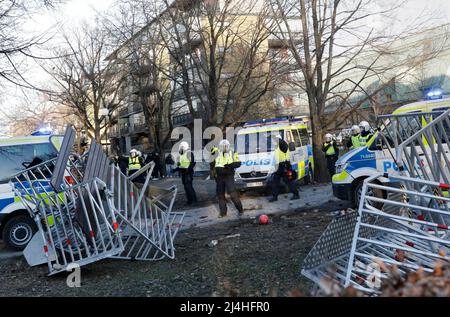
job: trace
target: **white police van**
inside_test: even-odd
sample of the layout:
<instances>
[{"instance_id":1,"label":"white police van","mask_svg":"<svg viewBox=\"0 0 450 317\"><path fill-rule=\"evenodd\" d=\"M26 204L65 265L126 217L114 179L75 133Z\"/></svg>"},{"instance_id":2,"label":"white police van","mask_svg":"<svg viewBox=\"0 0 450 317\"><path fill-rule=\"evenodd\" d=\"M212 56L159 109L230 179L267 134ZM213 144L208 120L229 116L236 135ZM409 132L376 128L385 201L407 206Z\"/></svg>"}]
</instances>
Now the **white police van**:
<instances>
[{"instance_id":1,"label":"white police van","mask_svg":"<svg viewBox=\"0 0 450 317\"><path fill-rule=\"evenodd\" d=\"M239 158L242 163L240 168L236 169L235 178L236 187L242 190L246 189L263 188L270 185L273 173L275 172L274 137L279 134L289 145L291 156L291 162L293 169L297 171L298 179L304 179L307 184L313 177L313 170L314 166L311 143L307 128L307 124L302 118L292 119L269 119L245 123L242 129L239 130L236 136L235 145Z\"/></svg>"},{"instance_id":2,"label":"white police van","mask_svg":"<svg viewBox=\"0 0 450 317\"><path fill-rule=\"evenodd\" d=\"M46 161L56 157L61 145L62 136L51 135L50 133L37 131L30 136L9 138L0 138L0 237L6 244L9 247L16 250L23 250L31 239L37 230L34 222L30 217L20 199L16 197L9 183L11 176L27 168L34 161Z\"/></svg>"},{"instance_id":3,"label":"white police van","mask_svg":"<svg viewBox=\"0 0 450 317\"><path fill-rule=\"evenodd\" d=\"M363 182L366 178L374 175L380 172L392 174L398 174L398 169L391 155L385 146L380 149L377 141L378 133L375 133L373 137L367 142L366 146L354 149L340 157L336 163L336 173L332 178L333 195L340 199L353 201L357 207L361 195ZM435 111L444 111L450 109L450 99L442 99L438 100L427 100L405 105L394 111L393 114L421 113ZM375 190L372 194L378 197L382 197L384 193ZM380 182L387 182L389 179L380 178Z\"/></svg>"}]
</instances>

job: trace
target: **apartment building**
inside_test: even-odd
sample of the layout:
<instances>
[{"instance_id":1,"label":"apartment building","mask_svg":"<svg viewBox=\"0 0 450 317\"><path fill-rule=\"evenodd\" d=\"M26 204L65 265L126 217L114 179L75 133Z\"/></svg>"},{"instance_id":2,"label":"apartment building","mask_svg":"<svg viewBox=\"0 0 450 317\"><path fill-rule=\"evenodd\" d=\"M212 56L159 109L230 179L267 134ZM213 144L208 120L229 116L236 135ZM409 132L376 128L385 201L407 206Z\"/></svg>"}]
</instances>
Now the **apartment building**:
<instances>
[{"instance_id":1,"label":"apartment building","mask_svg":"<svg viewBox=\"0 0 450 317\"><path fill-rule=\"evenodd\" d=\"M196 118L212 124L216 124L224 126L245 121L281 116L308 116L307 104L302 101L299 85L294 81L300 78L299 73L292 61L287 44L281 31L275 25L267 9L265 0L251 1L240 0L232 1L228 0L182 1L178 0L173 2L149 24L110 55L108 59L113 60L130 69L128 84L121 93L126 95L124 104L118 111L118 117L109 135L113 142L125 154L132 148L147 152L155 148L149 128L151 124L146 118L144 107L159 101L158 97L164 96L164 106L171 116L164 116L162 125L158 132L165 133L172 127L183 126L190 126ZM152 52L152 45L159 47L150 58L150 63L143 68L143 60L134 56L137 49L147 45ZM300 27L299 18L290 18L291 30L300 37ZM158 65L155 65L155 54L159 54ZM147 85L135 85L143 80ZM147 104L141 101L145 95ZM154 69L163 65L165 69ZM170 117L171 125L166 119Z\"/></svg>"}]
</instances>

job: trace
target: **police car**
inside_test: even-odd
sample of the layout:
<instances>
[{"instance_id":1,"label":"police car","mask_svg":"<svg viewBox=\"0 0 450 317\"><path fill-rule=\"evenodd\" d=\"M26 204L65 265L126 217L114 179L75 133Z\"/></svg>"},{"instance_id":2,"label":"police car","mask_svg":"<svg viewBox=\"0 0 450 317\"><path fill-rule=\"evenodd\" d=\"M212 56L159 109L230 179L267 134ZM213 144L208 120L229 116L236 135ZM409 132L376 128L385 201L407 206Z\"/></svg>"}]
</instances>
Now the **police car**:
<instances>
[{"instance_id":1,"label":"police car","mask_svg":"<svg viewBox=\"0 0 450 317\"><path fill-rule=\"evenodd\" d=\"M303 179L307 184L313 177L313 171L314 165L313 161L312 148L306 122L303 118L292 119L280 118L278 119L269 119L245 123L242 129L238 131L235 142L235 146L242 164L236 171L235 178L236 187L242 190L258 188L265 188L270 185L272 175L275 171L275 157L274 153L275 147L274 137L279 134L289 145L291 156L291 164L293 169L297 171L298 179Z\"/></svg>"},{"instance_id":2,"label":"police car","mask_svg":"<svg viewBox=\"0 0 450 317\"><path fill-rule=\"evenodd\" d=\"M353 201L357 207L361 195L364 179L381 172L392 174L398 174L398 169L388 149L384 148L380 149L377 145L377 140L378 132L367 142L366 146L357 148L350 151L338 159L336 163L336 173L332 178L333 195L340 199ZM441 99L439 100L431 100L421 101L405 105L394 111L393 114L401 114L440 111L444 111L450 109L450 99ZM377 189L372 194L378 197L382 197L383 193ZM380 181L389 181L380 177Z\"/></svg>"},{"instance_id":3,"label":"police car","mask_svg":"<svg viewBox=\"0 0 450 317\"><path fill-rule=\"evenodd\" d=\"M62 136L51 135L50 131L37 131L30 136L9 138L0 138L0 237L6 244L9 247L16 250L23 250L31 239L37 230L34 222L30 217L20 199L16 197L9 183L11 176L27 168L33 160L46 161L57 156L62 140Z\"/></svg>"}]
</instances>

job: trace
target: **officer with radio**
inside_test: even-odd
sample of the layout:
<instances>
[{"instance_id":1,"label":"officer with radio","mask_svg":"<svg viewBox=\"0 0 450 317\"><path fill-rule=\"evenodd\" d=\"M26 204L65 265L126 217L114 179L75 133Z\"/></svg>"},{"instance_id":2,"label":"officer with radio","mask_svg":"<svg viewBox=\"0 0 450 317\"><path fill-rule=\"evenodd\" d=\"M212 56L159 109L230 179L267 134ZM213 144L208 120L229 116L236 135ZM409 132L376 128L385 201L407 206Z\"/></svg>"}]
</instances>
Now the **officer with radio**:
<instances>
[{"instance_id":1,"label":"officer with radio","mask_svg":"<svg viewBox=\"0 0 450 317\"><path fill-rule=\"evenodd\" d=\"M275 139L277 145L274 152L275 158L275 162L276 170L273 175L272 186L272 192L273 196L268 202L273 202L278 200L279 189L281 180L288 185L290 191L293 195L290 200L295 200L300 198L296 184L297 175L295 170L293 170L290 161L290 155L289 146L287 142L282 139L281 135L277 135Z\"/></svg>"},{"instance_id":2,"label":"officer with radio","mask_svg":"<svg viewBox=\"0 0 450 317\"><path fill-rule=\"evenodd\" d=\"M323 144L322 150L325 154L327 163L327 167L330 177L332 177L335 173L335 164L338 158L339 153L339 149L333 137L329 132L325 136L325 141Z\"/></svg>"},{"instance_id":3,"label":"officer with radio","mask_svg":"<svg viewBox=\"0 0 450 317\"><path fill-rule=\"evenodd\" d=\"M238 158L238 154L230 149L230 142L225 139L220 142L218 148L213 148L212 154L218 154L214 162L216 186L216 191L218 198L220 213L219 217L223 217L227 215L227 204L225 196L225 192L228 192L235 206L238 211L239 215L243 215L243 207L238 192L236 191L234 179L235 169L240 167L241 163Z\"/></svg>"}]
</instances>

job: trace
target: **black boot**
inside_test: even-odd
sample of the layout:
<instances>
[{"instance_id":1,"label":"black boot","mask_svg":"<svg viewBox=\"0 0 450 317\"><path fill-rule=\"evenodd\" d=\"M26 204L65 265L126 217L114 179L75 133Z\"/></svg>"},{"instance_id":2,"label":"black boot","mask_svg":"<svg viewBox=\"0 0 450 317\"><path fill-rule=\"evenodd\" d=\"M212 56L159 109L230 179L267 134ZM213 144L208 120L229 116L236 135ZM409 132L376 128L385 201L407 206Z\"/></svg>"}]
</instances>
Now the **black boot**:
<instances>
[{"instance_id":1,"label":"black boot","mask_svg":"<svg viewBox=\"0 0 450 317\"><path fill-rule=\"evenodd\" d=\"M297 193L297 195L293 195L290 200L296 200L300 199L300 197Z\"/></svg>"},{"instance_id":2,"label":"black boot","mask_svg":"<svg viewBox=\"0 0 450 317\"><path fill-rule=\"evenodd\" d=\"M278 200L277 197L271 197L273 198L269 199L269 202L274 202Z\"/></svg>"}]
</instances>

